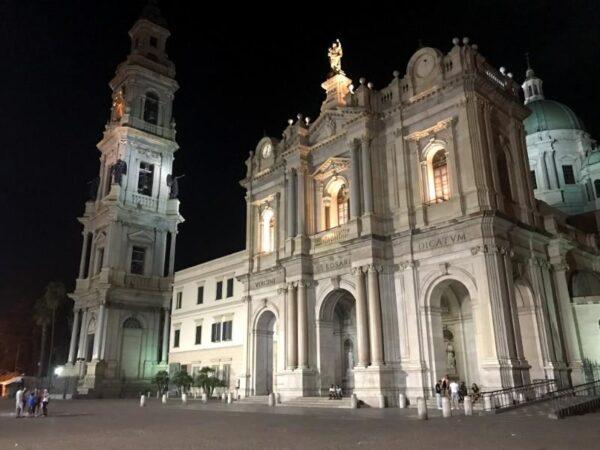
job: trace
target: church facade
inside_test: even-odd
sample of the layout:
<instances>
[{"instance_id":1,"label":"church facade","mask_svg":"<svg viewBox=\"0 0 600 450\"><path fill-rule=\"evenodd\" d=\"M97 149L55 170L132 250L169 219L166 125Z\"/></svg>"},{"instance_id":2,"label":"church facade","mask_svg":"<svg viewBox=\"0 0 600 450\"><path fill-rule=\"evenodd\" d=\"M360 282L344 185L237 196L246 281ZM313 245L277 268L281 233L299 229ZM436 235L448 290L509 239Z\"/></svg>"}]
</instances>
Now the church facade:
<instances>
[{"instance_id":1,"label":"church facade","mask_svg":"<svg viewBox=\"0 0 600 450\"><path fill-rule=\"evenodd\" d=\"M178 147L175 138L175 124L172 118L172 104L177 85L174 65L168 58L165 48L169 33L156 5L149 4L131 30L131 52L119 66L111 82L112 106L102 139L97 146L100 153L99 175L90 185L90 199L86 202L83 216L78 219L83 227L83 240L80 267L75 289L70 295L74 302L74 318L67 364L62 368L61 375L78 381L72 390L79 395L100 396L128 395L147 388L156 371L167 369L170 300L172 293L177 226L184 219L180 216L177 195L177 181L172 172L174 154Z\"/></svg>"},{"instance_id":2,"label":"church facade","mask_svg":"<svg viewBox=\"0 0 600 450\"><path fill-rule=\"evenodd\" d=\"M410 58L404 75L395 70L390 84L379 90L362 78L356 88L341 68L342 47L338 40L329 50L332 72L322 85L325 95L318 118L290 120L280 139L265 136L246 159L247 173L241 183L246 190L246 248L240 252L175 273L169 358L173 370L183 369L191 373L207 365L243 397L277 392L284 401L296 397L325 395L330 384L338 384L369 405L395 405L400 392L412 399L431 395L436 381L446 375L489 390L523 384L540 379L556 379L563 385L585 381L584 358L600 358L597 348L599 309L597 228L575 227L564 214L535 199L523 121L531 114L519 98L520 88L511 77L491 66L469 41L455 39L449 53L422 47ZM574 311L579 300L593 310L587 345Z\"/></svg>"}]
</instances>

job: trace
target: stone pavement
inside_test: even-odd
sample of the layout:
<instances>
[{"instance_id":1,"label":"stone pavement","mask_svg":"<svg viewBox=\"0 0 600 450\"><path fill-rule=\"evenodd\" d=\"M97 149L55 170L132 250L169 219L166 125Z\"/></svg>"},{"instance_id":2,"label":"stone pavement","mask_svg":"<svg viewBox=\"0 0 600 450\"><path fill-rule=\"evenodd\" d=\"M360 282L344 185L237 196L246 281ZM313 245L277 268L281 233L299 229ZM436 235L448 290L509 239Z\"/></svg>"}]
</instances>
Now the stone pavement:
<instances>
[{"instance_id":1,"label":"stone pavement","mask_svg":"<svg viewBox=\"0 0 600 450\"><path fill-rule=\"evenodd\" d=\"M441 418L438 411L431 411L431 419L427 421L416 420L416 410L363 408L358 410L297 408L293 407L211 403L204 405L194 400L183 406L179 400L171 400L166 406L151 398L145 408L139 408L137 400L97 400L51 401L49 417L16 419L12 415L13 400L0 400L0 449L149 449L323 449L523 449L600 449L600 413L560 420L551 420L542 415L515 412L496 415L466 417L458 415L448 419Z\"/></svg>"}]
</instances>

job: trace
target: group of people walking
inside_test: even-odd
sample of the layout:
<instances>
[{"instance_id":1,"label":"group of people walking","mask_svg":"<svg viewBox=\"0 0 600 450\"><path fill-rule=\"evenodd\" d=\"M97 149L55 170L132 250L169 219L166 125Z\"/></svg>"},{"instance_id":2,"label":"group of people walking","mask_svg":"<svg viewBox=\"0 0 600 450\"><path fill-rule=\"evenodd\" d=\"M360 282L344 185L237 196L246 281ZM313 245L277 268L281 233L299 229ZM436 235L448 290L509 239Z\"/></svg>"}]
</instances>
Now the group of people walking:
<instances>
[{"instance_id":1,"label":"group of people walking","mask_svg":"<svg viewBox=\"0 0 600 450\"><path fill-rule=\"evenodd\" d=\"M447 374L445 377L437 382L435 386L436 401L438 409L442 409L442 398L446 397L450 399L450 404L452 409L458 409L466 396L469 395L466 384L464 381L451 380ZM480 391L477 384L473 383L471 387L473 403L480 398Z\"/></svg>"},{"instance_id":2,"label":"group of people walking","mask_svg":"<svg viewBox=\"0 0 600 450\"><path fill-rule=\"evenodd\" d=\"M48 405L50 397L49 393L47 389L42 390L36 389L29 391L26 387L22 387L17 390L15 397L16 402L15 407L15 412L16 418L25 417L30 417L47 416L48 412Z\"/></svg>"}]
</instances>

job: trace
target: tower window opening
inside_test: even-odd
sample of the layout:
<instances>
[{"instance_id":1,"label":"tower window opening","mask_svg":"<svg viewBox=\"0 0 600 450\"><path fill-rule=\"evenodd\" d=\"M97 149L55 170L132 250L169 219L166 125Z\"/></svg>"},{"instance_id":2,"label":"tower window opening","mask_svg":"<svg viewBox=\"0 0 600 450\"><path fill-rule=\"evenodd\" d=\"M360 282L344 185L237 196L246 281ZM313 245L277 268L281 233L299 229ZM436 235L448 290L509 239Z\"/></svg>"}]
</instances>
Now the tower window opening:
<instances>
[{"instance_id":1,"label":"tower window opening","mask_svg":"<svg viewBox=\"0 0 600 450\"><path fill-rule=\"evenodd\" d=\"M158 121L159 99L157 95L151 92L148 92L145 97L144 106L144 121L156 125ZM150 55L147 55L150 59L157 60L155 56L152 54L153 58L150 58Z\"/></svg>"},{"instance_id":2,"label":"tower window opening","mask_svg":"<svg viewBox=\"0 0 600 450\"><path fill-rule=\"evenodd\" d=\"M263 211L261 219L261 251L264 253L271 253L274 249L274 239L275 219L273 210L270 208L268 208Z\"/></svg>"},{"instance_id":3,"label":"tower window opening","mask_svg":"<svg viewBox=\"0 0 600 450\"><path fill-rule=\"evenodd\" d=\"M537 183L535 172L535 170L531 170L530 173L531 180L532 186L532 187L534 190L538 188Z\"/></svg>"},{"instance_id":4,"label":"tower window opening","mask_svg":"<svg viewBox=\"0 0 600 450\"><path fill-rule=\"evenodd\" d=\"M446 151L443 149L435 153L432 159L432 167L434 186L434 202L437 203L449 200L450 193L449 190L448 173Z\"/></svg>"},{"instance_id":5,"label":"tower window opening","mask_svg":"<svg viewBox=\"0 0 600 450\"><path fill-rule=\"evenodd\" d=\"M600 198L600 179L596 179L594 182L594 186L596 198Z\"/></svg>"},{"instance_id":6,"label":"tower window opening","mask_svg":"<svg viewBox=\"0 0 600 450\"><path fill-rule=\"evenodd\" d=\"M149 43L151 47L156 48L157 48L158 45L158 41L156 37L154 36L150 36Z\"/></svg>"},{"instance_id":7,"label":"tower window opening","mask_svg":"<svg viewBox=\"0 0 600 450\"><path fill-rule=\"evenodd\" d=\"M145 162L141 162L140 165L138 179L138 193L148 196L152 195L153 182L154 174L154 165Z\"/></svg>"},{"instance_id":8,"label":"tower window opening","mask_svg":"<svg viewBox=\"0 0 600 450\"><path fill-rule=\"evenodd\" d=\"M500 190L504 197L509 200L512 200L513 198L510 180L509 167L507 162L506 155L505 151L501 150L498 154L496 159L497 163L497 168L499 177L500 185Z\"/></svg>"},{"instance_id":9,"label":"tower window opening","mask_svg":"<svg viewBox=\"0 0 600 450\"><path fill-rule=\"evenodd\" d=\"M132 251L130 273L134 274L144 275L145 255L146 251L145 247L133 246Z\"/></svg>"},{"instance_id":10,"label":"tower window opening","mask_svg":"<svg viewBox=\"0 0 600 450\"><path fill-rule=\"evenodd\" d=\"M573 166L571 165L563 165L562 168L564 179L565 184L575 184L575 179L574 175Z\"/></svg>"}]
</instances>

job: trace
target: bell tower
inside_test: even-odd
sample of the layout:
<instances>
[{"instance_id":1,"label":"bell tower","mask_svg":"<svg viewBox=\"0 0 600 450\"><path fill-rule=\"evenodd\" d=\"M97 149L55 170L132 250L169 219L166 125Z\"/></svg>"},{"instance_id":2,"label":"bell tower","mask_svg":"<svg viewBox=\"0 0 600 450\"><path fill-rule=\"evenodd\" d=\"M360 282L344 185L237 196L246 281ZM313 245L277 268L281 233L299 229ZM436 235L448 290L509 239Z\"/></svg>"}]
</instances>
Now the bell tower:
<instances>
[{"instance_id":1,"label":"bell tower","mask_svg":"<svg viewBox=\"0 0 600 450\"><path fill-rule=\"evenodd\" d=\"M178 148L172 110L174 95L178 88L175 78L175 69L166 52L166 41L170 35L166 23L155 3L150 1L130 31L131 52L117 68L115 76L109 83L112 93L110 116L98 147L100 154L99 176L91 183L90 200L86 202L84 215L78 219L83 226L83 242L79 273L75 290L70 296L75 300L73 325L68 362L62 374L79 378L77 389L79 394L109 396L145 387L157 371L167 368L169 316L174 268L175 244L178 224L183 221L179 209L177 178L173 172L174 154Z\"/></svg>"}]
</instances>

